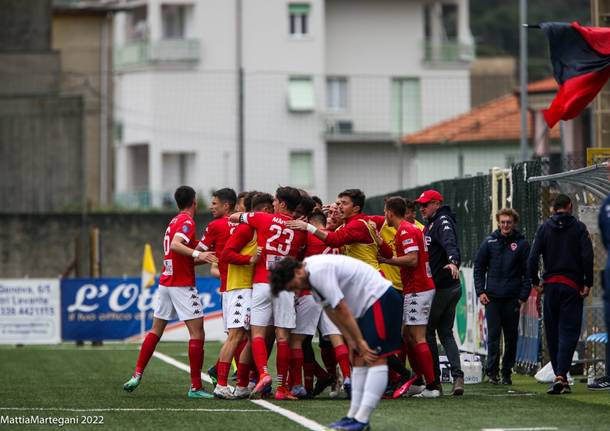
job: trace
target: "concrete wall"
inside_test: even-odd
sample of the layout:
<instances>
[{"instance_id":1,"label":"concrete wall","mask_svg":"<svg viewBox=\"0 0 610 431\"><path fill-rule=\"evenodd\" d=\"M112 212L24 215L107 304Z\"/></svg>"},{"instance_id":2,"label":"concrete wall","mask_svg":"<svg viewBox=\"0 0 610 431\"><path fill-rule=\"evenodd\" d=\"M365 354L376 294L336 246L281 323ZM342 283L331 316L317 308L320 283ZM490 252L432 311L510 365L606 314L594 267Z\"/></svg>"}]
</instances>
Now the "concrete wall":
<instances>
[{"instance_id":1,"label":"concrete wall","mask_svg":"<svg viewBox=\"0 0 610 431\"><path fill-rule=\"evenodd\" d=\"M75 256L74 240L81 234L82 217L78 214L16 214L12 215L0 214L0 274L4 277L55 277L62 273ZM89 276L89 247L88 232L93 226L100 229L102 265L102 276L138 276L141 272L144 243L151 243L156 267L159 272L162 265L162 237L168 223L175 214L170 213L140 214L122 214L90 214L84 220L85 241L81 245L80 266L82 276ZM196 215L197 237L201 237L205 225L211 219L209 214ZM202 274L208 271L200 268L197 273Z\"/></svg>"},{"instance_id":2,"label":"concrete wall","mask_svg":"<svg viewBox=\"0 0 610 431\"><path fill-rule=\"evenodd\" d=\"M50 46L50 38L51 28L50 24L51 6L51 0L3 0L0 4L0 52L48 51Z\"/></svg>"}]
</instances>

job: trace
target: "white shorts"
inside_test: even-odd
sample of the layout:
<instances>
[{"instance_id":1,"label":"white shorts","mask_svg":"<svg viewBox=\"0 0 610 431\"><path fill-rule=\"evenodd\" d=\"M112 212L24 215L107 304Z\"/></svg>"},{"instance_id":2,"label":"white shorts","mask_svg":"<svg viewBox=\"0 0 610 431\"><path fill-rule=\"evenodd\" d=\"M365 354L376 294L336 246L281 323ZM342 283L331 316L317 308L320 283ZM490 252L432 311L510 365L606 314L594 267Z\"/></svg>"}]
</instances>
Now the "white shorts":
<instances>
[{"instance_id":1,"label":"white shorts","mask_svg":"<svg viewBox=\"0 0 610 431\"><path fill-rule=\"evenodd\" d=\"M322 312L322 308L320 304L316 303L312 295L305 295L296 297L296 327L292 331L292 333L302 335L315 335L316 329Z\"/></svg>"},{"instance_id":2,"label":"white shorts","mask_svg":"<svg viewBox=\"0 0 610 431\"><path fill-rule=\"evenodd\" d=\"M328 316L326 312L323 310L320 316L318 326L321 336L324 337L331 335L342 335L341 332L335 324L331 320Z\"/></svg>"},{"instance_id":3,"label":"white shorts","mask_svg":"<svg viewBox=\"0 0 610 431\"><path fill-rule=\"evenodd\" d=\"M285 291L280 292L278 297L272 298L270 286L268 283L253 283L252 295L251 318L250 324L256 326L272 326L289 329L294 329L296 325L296 314L294 297L294 293Z\"/></svg>"},{"instance_id":4,"label":"white shorts","mask_svg":"<svg viewBox=\"0 0 610 431\"><path fill-rule=\"evenodd\" d=\"M428 323L431 305L436 291L433 289L423 292L405 294L404 298L403 317L403 324L407 326L427 325Z\"/></svg>"},{"instance_id":5,"label":"white shorts","mask_svg":"<svg viewBox=\"0 0 610 431\"><path fill-rule=\"evenodd\" d=\"M237 289L224 292L223 295L223 315L227 323L226 326L228 329L239 328L250 329L252 291L251 289Z\"/></svg>"},{"instance_id":6,"label":"white shorts","mask_svg":"<svg viewBox=\"0 0 610 431\"><path fill-rule=\"evenodd\" d=\"M226 291L220 293L221 297L222 313L223 327L225 332L227 332L227 316L228 314L226 294L227 293Z\"/></svg>"},{"instance_id":7,"label":"white shorts","mask_svg":"<svg viewBox=\"0 0 610 431\"><path fill-rule=\"evenodd\" d=\"M177 319L184 321L199 318L203 318L203 309L199 293L195 287L168 287L159 285L155 296L154 317L168 321Z\"/></svg>"}]
</instances>

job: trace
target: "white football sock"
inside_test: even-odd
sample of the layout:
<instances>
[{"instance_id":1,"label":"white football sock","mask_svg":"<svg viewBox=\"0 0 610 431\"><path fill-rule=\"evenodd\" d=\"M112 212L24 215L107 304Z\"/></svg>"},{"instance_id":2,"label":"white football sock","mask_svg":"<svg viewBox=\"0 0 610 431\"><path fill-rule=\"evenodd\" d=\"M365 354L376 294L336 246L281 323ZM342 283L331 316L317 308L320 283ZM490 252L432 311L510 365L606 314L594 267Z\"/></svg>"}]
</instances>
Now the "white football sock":
<instances>
[{"instance_id":1,"label":"white football sock","mask_svg":"<svg viewBox=\"0 0 610 431\"><path fill-rule=\"evenodd\" d=\"M388 365L380 365L378 366L369 367L368 370L364 391L359 409L354 417L357 421L364 423L368 423L372 412L376 407L384 393L388 382Z\"/></svg>"},{"instance_id":2,"label":"white football sock","mask_svg":"<svg viewBox=\"0 0 610 431\"><path fill-rule=\"evenodd\" d=\"M359 409L362 398L368 370L368 367L353 367L351 377L352 390L351 391L351 399L350 408L348 412L347 417L354 418Z\"/></svg>"}]
</instances>

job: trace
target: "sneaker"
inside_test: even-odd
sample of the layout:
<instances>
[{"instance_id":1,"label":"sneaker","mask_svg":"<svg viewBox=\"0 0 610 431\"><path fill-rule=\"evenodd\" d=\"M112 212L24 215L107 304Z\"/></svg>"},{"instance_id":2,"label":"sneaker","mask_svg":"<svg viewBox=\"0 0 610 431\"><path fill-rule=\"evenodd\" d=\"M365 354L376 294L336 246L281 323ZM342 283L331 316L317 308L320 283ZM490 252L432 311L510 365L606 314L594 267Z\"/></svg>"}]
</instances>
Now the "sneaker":
<instances>
[{"instance_id":1,"label":"sneaker","mask_svg":"<svg viewBox=\"0 0 610 431\"><path fill-rule=\"evenodd\" d=\"M213 392L214 396L218 398L223 399L230 400L235 399L235 397L233 393L228 386L216 385L216 386Z\"/></svg>"},{"instance_id":2,"label":"sneaker","mask_svg":"<svg viewBox=\"0 0 610 431\"><path fill-rule=\"evenodd\" d=\"M264 388L259 396L263 399L268 399L272 397L273 395L273 389L271 384L270 384Z\"/></svg>"},{"instance_id":3,"label":"sneaker","mask_svg":"<svg viewBox=\"0 0 610 431\"><path fill-rule=\"evenodd\" d=\"M569 389L569 385L562 376L557 376L554 381L550 386L548 390L547 389L547 394L554 395L556 395L564 393L564 386L568 386Z\"/></svg>"},{"instance_id":4,"label":"sneaker","mask_svg":"<svg viewBox=\"0 0 610 431\"><path fill-rule=\"evenodd\" d=\"M141 383L142 375L141 373L135 373L123 386L124 391L129 392L133 392L139 385Z\"/></svg>"},{"instance_id":5,"label":"sneaker","mask_svg":"<svg viewBox=\"0 0 610 431\"><path fill-rule=\"evenodd\" d=\"M245 399L249 397L251 393L251 389L248 388L250 387L244 387L236 386L233 394L236 400L237 399Z\"/></svg>"},{"instance_id":6,"label":"sneaker","mask_svg":"<svg viewBox=\"0 0 610 431\"><path fill-rule=\"evenodd\" d=\"M456 396L460 396L464 394L464 378L462 377L455 377L453 385L451 395Z\"/></svg>"},{"instance_id":7,"label":"sneaker","mask_svg":"<svg viewBox=\"0 0 610 431\"><path fill-rule=\"evenodd\" d=\"M325 379L321 379L316 381L316 383L314 387L313 394L314 397L318 395L323 392L326 388L330 387L335 381L335 377L334 379L331 375Z\"/></svg>"},{"instance_id":8,"label":"sneaker","mask_svg":"<svg viewBox=\"0 0 610 431\"><path fill-rule=\"evenodd\" d=\"M339 420L328 425L327 427L333 429L337 429L342 426L350 423L355 420L352 418L350 418L346 416Z\"/></svg>"},{"instance_id":9,"label":"sneaker","mask_svg":"<svg viewBox=\"0 0 610 431\"><path fill-rule=\"evenodd\" d=\"M407 389L406 393L407 397L411 397L416 395L424 391L426 387L424 386L426 385L417 385L413 384Z\"/></svg>"},{"instance_id":10,"label":"sneaker","mask_svg":"<svg viewBox=\"0 0 610 431\"><path fill-rule=\"evenodd\" d=\"M350 422L345 424L340 427L334 428L338 430L349 431L369 431L370 427L369 423L364 423L360 422L355 419L354 419Z\"/></svg>"},{"instance_id":11,"label":"sneaker","mask_svg":"<svg viewBox=\"0 0 610 431\"><path fill-rule=\"evenodd\" d=\"M594 380L591 384L587 385L587 389L596 391L609 390L610 390L610 376L603 376Z\"/></svg>"},{"instance_id":12,"label":"sneaker","mask_svg":"<svg viewBox=\"0 0 610 431\"><path fill-rule=\"evenodd\" d=\"M271 385L272 381L272 377L267 373L263 373L260 377L258 382L253 389L251 393L251 397L254 396L261 394L264 388Z\"/></svg>"},{"instance_id":13,"label":"sneaker","mask_svg":"<svg viewBox=\"0 0 610 431\"><path fill-rule=\"evenodd\" d=\"M416 381L419 377L418 375L414 375L413 377L405 382L395 390L392 396L395 399L400 397L407 392L410 388ZM417 392L420 393L422 392Z\"/></svg>"},{"instance_id":14,"label":"sneaker","mask_svg":"<svg viewBox=\"0 0 610 431\"><path fill-rule=\"evenodd\" d=\"M561 394L571 394L572 392L571 387L569 383L566 383L563 387L561 391Z\"/></svg>"},{"instance_id":15,"label":"sneaker","mask_svg":"<svg viewBox=\"0 0 610 431\"><path fill-rule=\"evenodd\" d=\"M502 377L501 384L504 385L511 385L513 384L512 379L510 375L505 375Z\"/></svg>"},{"instance_id":16,"label":"sneaker","mask_svg":"<svg viewBox=\"0 0 610 431\"><path fill-rule=\"evenodd\" d=\"M488 382L493 385L498 385L500 384L500 380L497 374L490 374L486 377L488 377Z\"/></svg>"},{"instance_id":17,"label":"sneaker","mask_svg":"<svg viewBox=\"0 0 610 431\"><path fill-rule=\"evenodd\" d=\"M250 381L247 388L251 391L253 390L256 385L257 382L255 381Z\"/></svg>"},{"instance_id":18,"label":"sneaker","mask_svg":"<svg viewBox=\"0 0 610 431\"><path fill-rule=\"evenodd\" d=\"M329 397L332 399L336 399L339 395L341 387L338 381L336 379L331 386L329 392Z\"/></svg>"},{"instance_id":19,"label":"sneaker","mask_svg":"<svg viewBox=\"0 0 610 431\"><path fill-rule=\"evenodd\" d=\"M348 378L347 377L344 381L343 385L343 389L346 395L346 399L351 400L351 380Z\"/></svg>"},{"instance_id":20,"label":"sneaker","mask_svg":"<svg viewBox=\"0 0 610 431\"><path fill-rule=\"evenodd\" d=\"M295 385L297 386L293 386L290 392L296 397L300 399L306 398L308 394L303 385Z\"/></svg>"},{"instance_id":21,"label":"sneaker","mask_svg":"<svg viewBox=\"0 0 610 431\"><path fill-rule=\"evenodd\" d=\"M285 386L279 386L276 390L275 396L275 400L292 400L290 401L298 400L298 398L291 393Z\"/></svg>"},{"instance_id":22,"label":"sneaker","mask_svg":"<svg viewBox=\"0 0 610 431\"><path fill-rule=\"evenodd\" d=\"M217 372L216 365L213 366L207 370L207 373L212 381L213 386L215 387L217 384L218 380L218 376Z\"/></svg>"},{"instance_id":23,"label":"sneaker","mask_svg":"<svg viewBox=\"0 0 610 431\"><path fill-rule=\"evenodd\" d=\"M214 398L214 395L210 393L205 391L201 388L202 389L195 390L192 386L189 390L188 395L189 398L198 399L210 399Z\"/></svg>"},{"instance_id":24,"label":"sneaker","mask_svg":"<svg viewBox=\"0 0 610 431\"><path fill-rule=\"evenodd\" d=\"M440 391L437 389L430 389L426 388L420 393L413 396L413 398L437 398L441 396Z\"/></svg>"}]
</instances>

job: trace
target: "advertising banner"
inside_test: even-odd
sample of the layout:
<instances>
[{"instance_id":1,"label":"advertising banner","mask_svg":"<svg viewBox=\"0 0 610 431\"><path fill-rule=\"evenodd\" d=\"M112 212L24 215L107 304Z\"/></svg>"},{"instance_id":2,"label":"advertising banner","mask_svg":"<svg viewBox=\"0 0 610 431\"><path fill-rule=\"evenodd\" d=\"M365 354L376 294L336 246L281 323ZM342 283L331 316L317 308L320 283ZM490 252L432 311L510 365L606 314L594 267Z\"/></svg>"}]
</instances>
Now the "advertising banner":
<instances>
[{"instance_id":1,"label":"advertising banner","mask_svg":"<svg viewBox=\"0 0 610 431\"><path fill-rule=\"evenodd\" d=\"M55 279L0 279L0 344L44 344L59 343L61 339L61 318L59 281Z\"/></svg>"},{"instance_id":2,"label":"advertising banner","mask_svg":"<svg viewBox=\"0 0 610 431\"><path fill-rule=\"evenodd\" d=\"M462 294L456 308L456 314L454 328L454 334L459 349L462 351L486 355L487 353L487 325L485 317L485 309L477 297L474 285L473 268L469 267L462 267L460 270L460 278Z\"/></svg>"},{"instance_id":3,"label":"advertising banner","mask_svg":"<svg viewBox=\"0 0 610 431\"><path fill-rule=\"evenodd\" d=\"M149 330L152 325L155 295L157 284L140 292L141 278L128 278L63 279L61 283L62 299L62 339L67 340L97 341L102 340L134 340L140 337L142 314L145 319L144 330ZM211 340L224 339L222 320L221 298L218 292L219 280L212 277L198 277L196 283L203 306L205 318L206 339ZM182 322L172 321L167 326L162 340L188 340L188 332Z\"/></svg>"}]
</instances>

